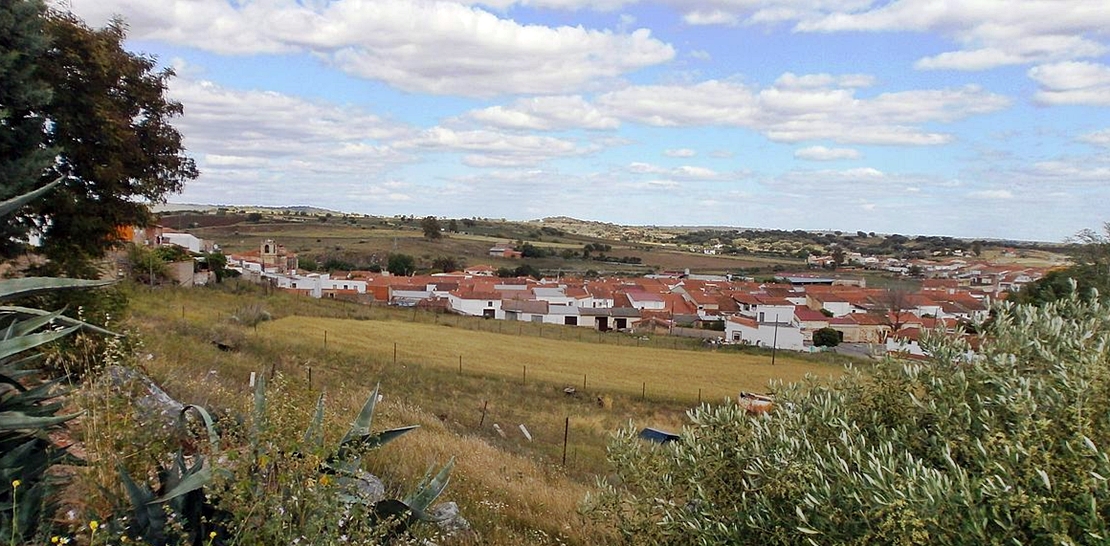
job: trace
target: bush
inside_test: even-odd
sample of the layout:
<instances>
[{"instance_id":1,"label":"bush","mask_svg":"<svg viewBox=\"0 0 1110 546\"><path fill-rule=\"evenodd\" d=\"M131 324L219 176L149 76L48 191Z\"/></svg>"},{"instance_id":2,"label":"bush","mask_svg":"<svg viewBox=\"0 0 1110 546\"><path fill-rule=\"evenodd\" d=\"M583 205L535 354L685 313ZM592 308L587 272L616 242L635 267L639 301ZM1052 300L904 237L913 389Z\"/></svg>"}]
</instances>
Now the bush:
<instances>
[{"instance_id":1,"label":"bush","mask_svg":"<svg viewBox=\"0 0 1110 546\"><path fill-rule=\"evenodd\" d=\"M827 327L816 330L813 334L813 345L820 347L836 347L841 341L839 332L832 328Z\"/></svg>"},{"instance_id":2,"label":"bush","mask_svg":"<svg viewBox=\"0 0 1110 546\"><path fill-rule=\"evenodd\" d=\"M682 432L680 440L662 447L644 444L628 430L609 447L618 485L607 485L587 506L594 515L617 526L629 544L968 544L1037 543L1105 544L1110 528L1110 307L1073 298L1041 307L998 305L978 354L971 356L966 341L927 337L922 341L932 356L925 362L883 360L870 374L854 369L833 384L777 385L774 411L754 417L735 405L703 406L689 413L693 423Z\"/></svg>"}]
</instances>

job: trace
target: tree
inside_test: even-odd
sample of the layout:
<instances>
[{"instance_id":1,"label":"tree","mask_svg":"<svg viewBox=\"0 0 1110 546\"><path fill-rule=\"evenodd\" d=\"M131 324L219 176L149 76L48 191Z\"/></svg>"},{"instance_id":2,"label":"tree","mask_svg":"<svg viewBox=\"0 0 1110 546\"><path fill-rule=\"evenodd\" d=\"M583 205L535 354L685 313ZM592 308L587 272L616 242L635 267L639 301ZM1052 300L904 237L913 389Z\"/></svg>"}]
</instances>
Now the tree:
<instances>
[{"instance_id":1,"label":"tree","mask_svg":"<svg viewBox=\"0 0 1110 546\"><path fill-rule=\"evenodd\" d=\"M447 273L454 271L458 271L463 268L462 261L455 257L449 256L439 256L433 260L432 265L434 269Z\"/></svg>"},{"instance_id":2,"label":"tree","mask_svg":"<svg viewBox=\"0 0 1110 546\"><path fill-rule=\"evenodd\" d=\"M840 342L840 333L836 330L829 327L824 327L813 332L813 345L820 347L836 347Z\"/></svg>"},{"instance_id":3,"label":"tree","mask_svg":"<svg viewBox=\"0 0 1110 546\"><path fill-rule=\"evenodd\" d=\"M448 230L453 233L458 233L459 231L458 222L454 219L450 219L449 223L448 224Z\"/></svg>"},{"instance_id":4,"label":"tree","mask_svg":"<svg viewBox=\"0 0 1110 546\"><path fill-rule=\"evenodd\" d=\"M46 52L47 42L43 28L45 9L43 4L36 0L6 0L0 3L0 102L0 202L32 190L39 182L45 170L50 166L55 150L45 146L45 111L51 96L50 87L42 78L39 66ZM26 236L27 227L7 217L0 225L0 257L10 258L17 254L21 245L15 240Z\"/></svg>"},{"instance_id":5,"label":"tree","mask_svg":"<svg viewBox=\"0 0 1110 546\"><path fill-rule=\"evenodd\" d=\"M387 271L393 275L402 276L408 276L414 273L416 269L415 259L412 255L399 254L389 254L387 262Z\"/></svg>"},{"instance_id":6,"label":"tree","mask_svg":"<svg viewBox=\"0 0 1110 546\"><path fill-rule=\"evenodd\" d=\"M587 507L598 518L615 525L626 543L649 544L1048 544L1103 544L1110 533L1110 445L1110 350L1110 307L1072 297L1040 307L1003 303L995 307L996 319L986 330L974 357L962 339L926 336L922 341L930 355L926 361L884 360L868 371L853 368L833 382L814 379L801 384L777 385L773 411L753 417L736 404L704 405L690 412L692 422L676 441L661 447L644 444L631 429L619 435L608 451L616 476Z\"/></svg>"},{"instance_id":7,"label":"tree","mask_svg":"<svg viewBox=\"0 0 1110 546\"><path fill-rule=\"evenodd\" d=\"M91 29L72 14L53 11L45 15L43 27L50 44L39 63L37 74L51 90L51 99L45 106L44 145L58 152L52 164L40 178L48 181L64 175L67 182L17 216L17 224L25 232L35 228L42 232L42 253L52 260L55 268L72 275L91 274L90 260L103 256L107 249L119 243L118 229L123 226L148 225L153 219L147 203L164 202L167 195L180 191L184 183L198 175L193 161L185 155L180 133L169 122L182 113L182 104L166 99L165 91L173 70L154 71L155 59L124 51L124 24L116 19L102 29Z\"/></svg>"},{"instance_id":8,"label":"tree","mask_svg":"<svg viewBox=\"0 0 1110 546\"><path fill-rule=\"evenodd\" d=\"M421 220L420 224L425 238L432 240L439 240L442 236L441 227L439 221L433 216L427 216Z\"/></svg>"},{"instance_id":9,"label":"tree","mask_svg":"<svg viewBox=\"0 0 1110 546\"><path fill-rule=\"evenodd\" d=\"M1074 265L1065 269L1052 271L1036 281L1026 285L1014 296L1017 302L1041 305L1067 297L1074 292L1081 298L1110 298L1110 222L1103 225L1104 235L1089 229L1081 231L1071 239L1076 245L1071 254Z\"/></svg>"}]
</instances>

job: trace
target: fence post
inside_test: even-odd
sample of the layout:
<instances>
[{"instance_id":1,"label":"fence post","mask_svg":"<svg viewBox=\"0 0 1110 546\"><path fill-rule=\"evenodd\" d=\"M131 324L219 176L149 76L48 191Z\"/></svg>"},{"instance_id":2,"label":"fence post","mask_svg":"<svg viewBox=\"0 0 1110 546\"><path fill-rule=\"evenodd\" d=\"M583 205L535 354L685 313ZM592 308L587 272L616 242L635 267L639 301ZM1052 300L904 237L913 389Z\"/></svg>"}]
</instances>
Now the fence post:
<instances>
[{"instance_id":1,"label":"fence post","mask_svg":"<svg viewBox=\"0 0 1110 546\"><path fill-rule=\"evenodd\" d=\"M323 346L325 353L327 350L327 330L324 330L323 341Z\"/></svg>"},{"instance_id":2,"label":"fence post","mask_svg":"<svg viewBox=\"0 0 1110 546\"><path fill-rule=\"evenodd\" d=\"M527 366L523 365L522 385L526 385Z\"/></svg>"},{"instance_id":3,"label":"fence post","mask_svg":"<svg viewBox=\"0 0 1110 546\"><path fill-rule=\"evenodd\" d=\"M481 416L478 428L482 427L486 416L488 404L488 400L483 400L483 407L481 412Z\"/></svg>"},{"instance_id":4,"label":"fence post","mask_svg":"<svg viewBox=\"0 0 1110 546\"><path fill-rule=\"evenodd\" d=\"M460 355L459 358L459 373L461 376L462 372L462 355Z\"/></svg>"},{"instance_id":5,"label":"fence post","mask_svg":"<svg viewBox=\"0 0 1110 546\"><path fill-rule=\"evenodd\" d=\"M642 382L642 395L641 399L642 401L646 399L646 382Z\"/></svg>"},{"instance_id":6,"label":"fence post","mask_svg":"<svg viewBox=\"0 0 1110 546\"><path fill-rule=\"evenodd\" d=\"M397 363L397 344L395 341L393 344L393 363L395 367Z\"/></svg>"},{"instance_id":7,"label":"fence post","mask_svg":"<svg viewBox=\"0 0 1110 546\"><path fill-rule=\"evenodd\" d=\"M565 421L564 436L563 448L562 457L562 464L565 468L566 464L567 446L568 442L569 428L569 416L567 416Z\"/></svg>"}]
</instances>

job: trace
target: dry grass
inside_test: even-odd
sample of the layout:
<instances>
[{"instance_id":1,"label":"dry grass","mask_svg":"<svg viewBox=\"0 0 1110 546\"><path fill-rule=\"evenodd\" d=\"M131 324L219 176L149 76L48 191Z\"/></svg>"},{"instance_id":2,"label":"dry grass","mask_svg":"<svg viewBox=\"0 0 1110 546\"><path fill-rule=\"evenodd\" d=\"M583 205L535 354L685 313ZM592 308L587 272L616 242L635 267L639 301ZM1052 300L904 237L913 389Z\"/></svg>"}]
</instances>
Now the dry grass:
<instances>
[{"instance_id":1,"label":"dry grass","mask_svg":"<svg viewBox=\"0 0 1110 546\"><path fill-rule=\"evenodd\" d=\"M447 319L408 310L381 309L243 289L243 294L206 290L137 290L132 296L131 326L143 333L145 344L139 362L177 399L231 412L242 412L250 400L249 373L278 374L305 393L287 406L290 421L308 424L316 392L326 391L330 435L341 434L378 381L385 396L375 428L417 423L422 429L375 453L368 463L398 491L418 481L428 467L457 456L457 465L445 499L456 501L477 532L468 541L478 544L610 543L606 530L592 527L577 515L576 508L598 476L609 473L604 457L610 433L631 422L674 430L681 426L701 387L704 400L734 396L737 390L764 390L770 378L795 380L807 373L838 374L839 367L780 355L774 368L765 356L629 346L633 338L587 333L580 342L573 327L538 328L530 324L496 334L494 321ZM251 329L227 320L234 310L256 304L277 318ZM223 353L212 341L232 337L240 340L236 351ZM566 466L562 465L564 428L569 423ZM529 442L517 429L524 423L534 438ZM568 384L578 387L575 397L562 393ZM606 408L594 403L599 396L610 402ZM642 385L647 382L647 397L641 401ZM587 389L582 389L582 373L587 374ZM393 358L393 343L398 346L396 365ZM298 423L292 432L299 434L305 429ZM504 438L491 427L500 424ZM457 371L462 354L463 374Z\"/></svg>"}]
</instances>

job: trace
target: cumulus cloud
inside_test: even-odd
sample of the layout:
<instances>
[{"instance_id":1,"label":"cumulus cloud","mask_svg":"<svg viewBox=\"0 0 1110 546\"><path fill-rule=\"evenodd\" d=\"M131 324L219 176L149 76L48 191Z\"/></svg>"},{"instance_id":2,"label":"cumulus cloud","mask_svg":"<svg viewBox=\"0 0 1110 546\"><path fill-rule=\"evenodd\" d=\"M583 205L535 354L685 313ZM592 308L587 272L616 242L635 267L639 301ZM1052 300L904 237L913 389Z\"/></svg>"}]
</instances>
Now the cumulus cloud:
<instances>
[{"instance_id":1,"label":"cumulus cloud","mask_svg":"<svg viewBox=\"0 0 1110 546\"><path fill-rule=\"evenodd\" d=\"M616 118L606 114L576 94L575 96L552 96L521 99L508 106L495 106L469 112L462 117L482 124L507 129L534 130L562 130L575 128L594 129L617 129L621 122Z\"/></svg>"},{"instance_id":2,"label":"cumulus cloud","mask_svg":"<svg viewBox=\"0 0 1110 546\"><path fill-rule=\"evenodd\" d=\"M921 126L926 123L951 122L1003 109L1010 104L1009 99L974 86L934 90L914 90L881 94L872 98L857 98L853 89L822 85L824 78L804 79L808 86L769 87L761 89L730 81L711 80L689 85L653 85L633 86L600 95L596 103L608 112L624 120L655 126L738 126L757 130L772 140L783 142L798 142L808 140L830 140L841 143L915 145L932 145L950 143L953 135L927 130ZM791 74L790 82L804 80Z\"/></svg>"},{"instance_id":3,"label":"cumulus cloud","mask_svg":"<svg viewBox=\"0 0 1110 546\"><path fill-rule=\"evenodd\" d=\"M688 12L683 15L683 19L687 24L696 26L709 25L734 25L738 23L740 19L736 14L730 13L723 10L715 9L717 10L696 10Z\"/></svg>"},{"instance_id":4,"label":"cumulus cloud","mask_svg":"<svg viewBox=\"0 0 1110 546\"><path fill-rule=\"evenodd\" d=\"M1017 2L1002 0L986 0L975 2L951 0L898 0L890 3L877 4L869 9L854 11L831 11L818 18L798 19L796 30L824 32L865 31L934 31L947 36L961 45L960 49L920 59L916 66L921 69L983 70L1000 66L1055 61L1104 55L1108 48L1094 38L1103 35L1110 22L1110 11L1098 3L1085 0L1032 0Z\"/></svg>"},{"instance_id":5,"label":"cumulus cloud","mask_svg":"<svg viewBox=\"0 0 1110 546\"><path fill-rule=\"evenodd\" d=\"M1035 97L1039 103L1054 105L1083 105L1106 106L1110 105L1110 66L1088 62L1065 62L1037 66L1030 69L1027 75L1040 85Z\"/></svg>"},{"instance_id":6,"label":"cumulus cloud","mask_svg":"<svg viewBox=\"0 0 1110 546\"><path fill-rule=\"evenodd\" d=\"M664 175L670 178L689 180L712 180L724 178L725 175L712 169L696 166L683 166L672 168L641 162L633 162L628 167L628 171L635 174L641 174Z\"/></svg>"},{"instance_id":7,"label":"cumulus cloud","mask_svg":"<svg viewBox=\"0 0 1110 546\"><path fill-rule=\"evenodd\" d=\"M75 13L90 21L105 21L117 13L126 13L132 38L161 40L223 54L310 52L350 74L383 82L407 91L468 96L492 96L506 94L555 94L575 91L638 69L668 61L675 56L674 48L652 37L646 28L624 33L565 26L524 25L476 7L445 1L395 0L337 0L327 3L279 1L232 3L225 0L194 0L189 3L159 0L73 0L68 4Z\"/></svg>"},{"instance_id":8,"label":"cumulus cloud","mask_svg":"<svg viewBox=\"0 0 1110 546\"><path fill-rule=\"evenodd\" d=\"M862 157L861 153L857 150L849 148L829 148L822 146L813 146L799 149L794 152L794 158L813 161L829 161L851 159L858 159Z\"/></svg>"},{"instance_id":9,"label":"cumulus cloud","mask_svg":"<svg viewBox=\"0 0 1110 546\"><path fill-rule=\"evenodd\" d=\"M440 152L455 152L468 154L462 159L465 164L475 167L503 167L532 166L551 159L583 155L597 150L593 145L581 145L575 141L538 135L520 135L491 130L455 130L443 127L434 127L421 132L413 138L397 142L396 147L403 149L416 148Z\"/></svg>"},{"instance_id":10,"label":"cumulus cloud","mask_svg":"<svg viewBox=\"0 0 1110 546\"><path fill-rule=\"evenodd\" d=\"M308 202L319 196L317 184L328 182L330 191L350 191L364 196L379 190L369 179L414 160L412 156L392 145L393 140L409 138L416 132L412 127L386 119L361 109L311 101L275 92L237 90L223 87L207 81L178 78L170 81L168 96L184 105L184 115L175 121L190 154L196 158L202 176L186 186L186 195L205 195L207 199L221 199L226 203L273 203Z\"/></svg>"}]
</instances>

